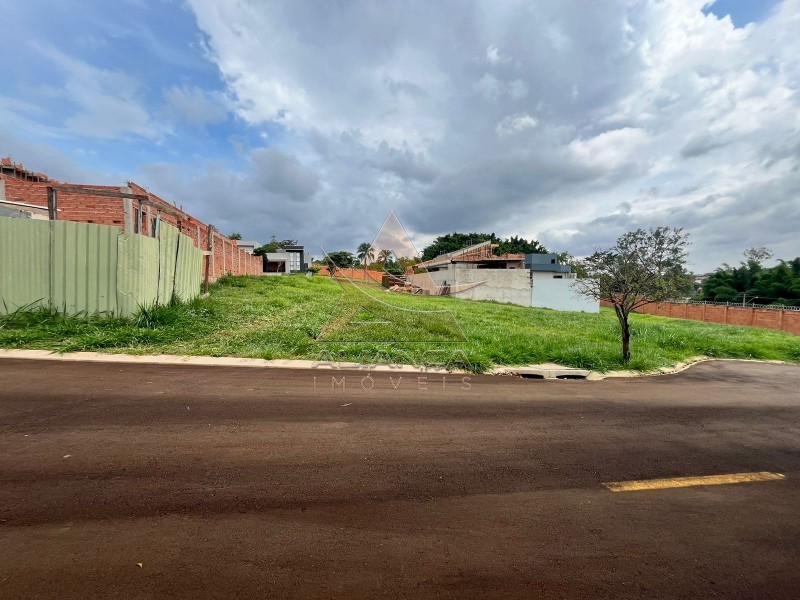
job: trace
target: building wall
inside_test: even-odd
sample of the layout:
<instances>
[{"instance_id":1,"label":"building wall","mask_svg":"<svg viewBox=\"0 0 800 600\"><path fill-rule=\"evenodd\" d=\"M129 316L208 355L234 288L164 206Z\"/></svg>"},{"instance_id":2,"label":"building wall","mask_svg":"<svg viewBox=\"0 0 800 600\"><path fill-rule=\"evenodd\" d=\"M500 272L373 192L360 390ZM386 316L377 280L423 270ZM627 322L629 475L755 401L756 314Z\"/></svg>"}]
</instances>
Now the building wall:
<instances>
[{"instance_id":1,"label":"building wall","mask_svg":"<svg viewBox=\"0 0 800 600\"><path fill-rule=\"evenodd\" d=\"M58 192L58 220L107 225L124 228L125 220L123 199L117 198ZM212 244L213 258L204 262L204 273L208 262L209 278L212 282L224 274L245 275L261 275L263 270L262 260L238 248L236 242L214 231ZM48 198L47 187L60 184L56 182L35 182L21 180L8 175L0 174L0 181L3 186L6 200L30 204L47 208ZM182 233L190 238L196 247L204 251L208 249L208 225L187 213L177 216L161 211L161 221L174 226ZM139 220L139 232L150 237L154 236L153 221L159 213L157 207L142 207L141 213L134 211L135 219ZM134 193L150 195L151 200L172 210L181 210L132 182L129 190ZM78 187L119 192L125 187L77 184L69 184Z\"/></svg>"},{"instance_id":2,"label":"building wall","mask_svg":"<svg viewBox=\"0 0 800 600\"><path fill-rule=\"evenodd\" d=\"M539 280L563 279L570 280L575 280L576 276L574 273L564 272L542 271L532 271L534 281Z\"/></svg>"},{"instance_id":3,"label":"building wall","mask_svg":"<svg viewBox=\"0 0 800 600\"><path fill-rule=\"evenodd\" d=\"M503 303L509 303L524 306L531 306L531 280L530 271L522 269L482 269L464 268L458 267L442 271L431 272L430 276L437 285L449 285L453 286L479 282L486 283L452 295L457 298L473 300L491 300Z\"/></svg>"},{"instance_id":4,"label":"building wall","mask_svg":"<svg viewBox=\"0 0 800 600\"><path fill-rule=\"evenodd\" d=\"M479 282L485 283L461 292L450 293L454 297L472 300L489 300L506 303L552 309L562 311L599 312L599 303L585 298L576 292L573 288L574 279L555 279L552 273L541 273L523 269L475 269L468 265L456 264L445 270L435 271L425 274L412 275L412 283L426 289L431 280L438 286L448 285L453 286Z\"/></svg>"},{"instance_id":5,"label":"building wall","mask_svg":"<svg viewBox=\"0 0 800 600\"><path fill-rule=\"evenodd\" d=\"M546 308L563 311L598 313L600 308L600 303L579 294L574 288L575 279L560 279L541 277L534 277L532 289L532 307Z\"/></svg>"}]
</instances>

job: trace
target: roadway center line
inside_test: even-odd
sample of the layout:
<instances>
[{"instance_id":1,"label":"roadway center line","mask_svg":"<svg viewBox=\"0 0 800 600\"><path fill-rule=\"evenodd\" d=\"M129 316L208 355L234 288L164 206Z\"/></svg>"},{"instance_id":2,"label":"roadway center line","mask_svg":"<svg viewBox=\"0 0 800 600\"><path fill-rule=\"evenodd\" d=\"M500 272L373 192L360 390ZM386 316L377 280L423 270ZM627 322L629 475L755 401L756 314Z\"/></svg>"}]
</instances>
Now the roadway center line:
<instances>
[{"instance_id":1,"label":"roadway center line","mask_svg":"<svg viewBox=\"0 0 800 600\"><path fill-rule=\"evenodd\" d=\"M750 472L744 473L666 478L602 483L606 488L613 492L620 492L650 490L709 485L717 485L779 480L785 479L785 475L769 472Z\"/></svg>"}]
</instances>

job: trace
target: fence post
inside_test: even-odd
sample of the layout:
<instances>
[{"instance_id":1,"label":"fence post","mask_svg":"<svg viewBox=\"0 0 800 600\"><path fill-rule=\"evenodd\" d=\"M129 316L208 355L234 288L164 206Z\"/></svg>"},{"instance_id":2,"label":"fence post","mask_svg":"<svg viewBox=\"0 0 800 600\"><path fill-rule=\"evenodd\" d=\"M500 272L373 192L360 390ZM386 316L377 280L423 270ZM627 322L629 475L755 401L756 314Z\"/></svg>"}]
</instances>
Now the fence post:
<instances>
[{"instance_id":1,"label":"fence post","mask_svg":"<svg viewBox=\"0 0 800 600\"><path fill-rule=\"evenodd\" d=\"M133 200L130 198L123 198L124 220L124 233L129 235L133 233Z\"/></svg>"},{"instance_id":2,"label":"fence post","mask_svg":"<svg viewBox=\"0 0 800 600\"><path fill-rule=\"evenodd\" d=\"M57 220L58 215L57 214L58 211L57 206L57 191L52 187L48 187L48 216L51 221Z\"/></svg>"},{"instance_id":3,"label":"fence post","mask_svg":"<svg viewBox=\"0 0 800 600\"><path fill-rule=\"evenodd\" d=\"M207 239L207 252L205 259L205 270L204 293L208 295L209 287L209 278L211 265L213 258L213 226L208 224Z\"/></svg>"}]
</instances>

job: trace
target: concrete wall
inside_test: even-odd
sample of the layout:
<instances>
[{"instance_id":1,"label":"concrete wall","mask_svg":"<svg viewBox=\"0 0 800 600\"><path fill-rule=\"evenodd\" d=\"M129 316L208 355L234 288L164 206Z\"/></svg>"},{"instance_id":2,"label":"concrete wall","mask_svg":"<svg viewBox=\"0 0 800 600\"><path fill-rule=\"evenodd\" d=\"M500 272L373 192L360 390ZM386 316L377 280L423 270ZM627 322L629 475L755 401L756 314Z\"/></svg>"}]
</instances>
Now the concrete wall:
<instances>
[{"instance_id":1,"label":"concrete wall","mask_svg":"<svg viewBox=\"0 0 800 600\"><path fill-rule=\"evenodd\" d=\"M579 294L573 287L575 279L558 279L550 277L534 277L531 303L532 307L546 308L563 311L598 313L600 308L600 301L593 300Z\"/></svg>"},{"instance_id":2,"label":"concrete wall","mask_svg":"<svg viewBox=\"0 0 800 600\"><path fill-rule=\"evenodd\" d=\"M531 306L531 282L530 271L523 269L486 269L460 268L452 269L430 273L431 278L439 285L447 284L453 286L485 281L483 284L451 295L457 298L473 300L492 300L503 303L509 303L524 306Z\"/></svg>"}]
</instances>

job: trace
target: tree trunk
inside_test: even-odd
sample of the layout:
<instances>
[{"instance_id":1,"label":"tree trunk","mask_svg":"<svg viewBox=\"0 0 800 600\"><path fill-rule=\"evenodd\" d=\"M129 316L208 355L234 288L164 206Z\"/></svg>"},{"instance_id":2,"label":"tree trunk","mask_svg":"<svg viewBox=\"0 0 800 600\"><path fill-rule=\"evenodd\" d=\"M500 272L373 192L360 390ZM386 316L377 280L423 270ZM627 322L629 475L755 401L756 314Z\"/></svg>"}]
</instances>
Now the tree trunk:
<instances>
[{"instance_id":1,"label":"tree trunk","mask_svg":"<svg viewBox=\"0 0 800 600\"><path fill-rule=\"evenodd\" d=\"M620 321L622 332L622 357L625 364L629 363L630 359L630 332L627 315L620 316Z\"/></svg>"}]
</instances>

